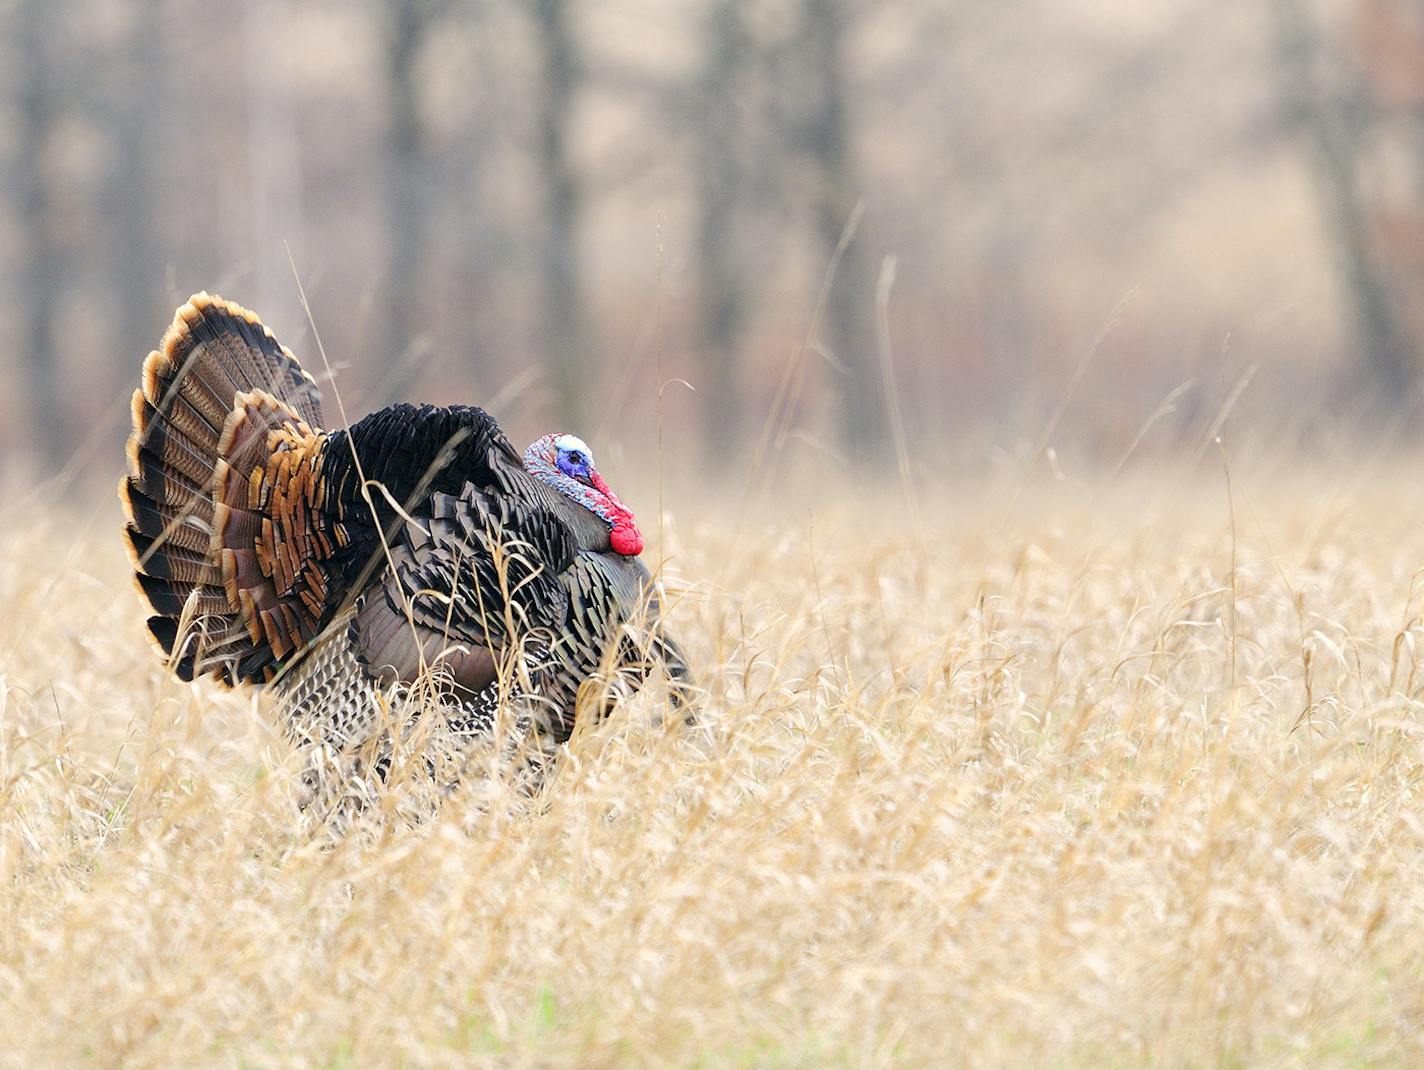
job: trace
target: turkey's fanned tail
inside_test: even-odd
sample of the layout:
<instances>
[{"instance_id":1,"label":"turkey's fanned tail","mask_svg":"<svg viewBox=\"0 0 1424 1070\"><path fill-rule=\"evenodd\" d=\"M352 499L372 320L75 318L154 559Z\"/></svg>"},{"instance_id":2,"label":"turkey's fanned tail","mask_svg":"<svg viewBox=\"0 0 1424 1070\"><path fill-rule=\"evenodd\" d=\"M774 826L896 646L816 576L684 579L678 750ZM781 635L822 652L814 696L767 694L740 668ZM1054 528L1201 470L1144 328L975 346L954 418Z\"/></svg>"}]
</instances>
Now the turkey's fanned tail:
<instances>
[{"instance_id":1,"label":"turkey's fanned tail","mask_svg":"<svg viewBox=\"0 0 1424 1070\"><path fill-rule=\"evenodd\" d=\"M299 647L314 632L326 590L317 562L342 535L321 511L323 489L319 472L324 441L320 393L313 379L249 310L202 292L180 307L159 348L144 361L142 386L133 396L133 430L128 443L129 474L119 488L128 523L126 533L140 589L152 609L148 628L183 680L210 673L227 682L270 679L277 661Z\"/></svg>"}]
</instances>

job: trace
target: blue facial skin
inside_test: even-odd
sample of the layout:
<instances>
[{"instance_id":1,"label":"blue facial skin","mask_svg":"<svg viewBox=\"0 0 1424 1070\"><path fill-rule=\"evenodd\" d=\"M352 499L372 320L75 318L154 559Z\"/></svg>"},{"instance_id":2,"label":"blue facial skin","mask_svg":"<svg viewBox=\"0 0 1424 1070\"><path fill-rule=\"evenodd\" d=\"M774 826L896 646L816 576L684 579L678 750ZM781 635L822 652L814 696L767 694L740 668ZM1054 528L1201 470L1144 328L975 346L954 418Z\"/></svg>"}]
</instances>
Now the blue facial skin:
<instances>
[{"instance_id":1,"label":"blue facial skin","mask_svg":"<svg viewBox=\"0 0 1424 1070\"><path fill-rule=\"evenodd\" d=\"M566 475L574 479L582 481L589 479L590 469L587 456L580 451L559 450L556 462L559 469Z\"/></svg>"}]
</instances>

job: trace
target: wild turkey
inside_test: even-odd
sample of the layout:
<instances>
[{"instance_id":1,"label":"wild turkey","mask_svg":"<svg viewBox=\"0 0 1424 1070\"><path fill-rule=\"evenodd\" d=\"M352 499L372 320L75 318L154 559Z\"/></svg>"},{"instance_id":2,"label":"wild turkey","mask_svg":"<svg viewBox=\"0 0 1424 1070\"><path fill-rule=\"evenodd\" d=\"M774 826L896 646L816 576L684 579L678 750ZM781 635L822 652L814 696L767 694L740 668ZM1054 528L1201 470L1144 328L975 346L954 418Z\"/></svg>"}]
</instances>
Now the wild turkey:
<instances>
[{"instance_id":1,"label":"wild turkey","mask_svg":"<svg viewBox=\"0 0 1424 1070\"><path fill-rule=\"evenodd\" d=\"M610 667L637 685L656 660L677 685L689 683L686 660L658 625L658 607L633 515L605 483L586 444L572 434L545 434L519 456L492 417L477 407L394 404L344 429L324 430L321 394L313 379L249 310L202 292L180 308L161 345L144 361L142 387L134 393L128 476L120 484L137 584L150 607L149 630L177 676L268 686L279 693L292 737L332 757L352 753L390 729L393 696L436 680L447 733L465 740L487 733L503 698L514 698L554 744L567 739L582 708L600 717L613 702L597 678Z\"/></svg>"}]
</instances>

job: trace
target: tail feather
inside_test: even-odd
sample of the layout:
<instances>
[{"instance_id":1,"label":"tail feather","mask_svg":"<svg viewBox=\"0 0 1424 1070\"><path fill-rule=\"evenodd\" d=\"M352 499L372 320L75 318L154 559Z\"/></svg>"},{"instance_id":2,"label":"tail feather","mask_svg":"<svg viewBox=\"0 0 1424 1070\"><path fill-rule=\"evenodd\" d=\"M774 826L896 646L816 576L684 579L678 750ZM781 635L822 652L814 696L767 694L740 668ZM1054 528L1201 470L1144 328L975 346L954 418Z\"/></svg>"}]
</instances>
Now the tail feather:
<instances>
[{"instance_id":1,"label":"tail feather","mask_svg":"<svg viewBox=\"0 0 1424 1070\"><path fill-rule=\"evenodd\" d=\"M264 594L255 625L249 617L255 598L243 585L257 583L250 567L232 571L239 559L250 566L251 551L225 546L224 535L249 535L260 519L234 524L231 505L238 496L239 483L262 471L267 461L267 436L276 424L249 420L246 414L258 396L296 422L316 441L322 421L320 391L289 350L279 344L251 311L202 292L181 307L158 348L144 361L141 386L132 399L133 431L128 444L129 474L119 486L127 520L126 534L141 593L152 609L148 628L182 679L209 672L228 683L269 675L274 658L298 645L289 614ZM241 444L241 458L229 454L228 447ZM250 425L254 433L242 438L238 432ZM275 635L279 643L257 642Z\"/></svg>"},{"instance_id":2,"label":"tail feather","mask_svg":"<svg viewBox=\"0 0 1424 1070\"><path fill-rule=\"evenodd\" d=\"M210 461L200 447L196 446L183 436L176 434L165 434L162 425L153 425L149 436L142 442L136 437L130 440L131 452L129 458L131 471L142 471L146 468L162 469L166 466L180 473L194 484L202 485L210 473Z\"/></svg>"},{"instance_id":3,"label":"tail feather","mask_svg":"<svg viewBox=\"0 0 1424 1070\"><path fill-rule=\"evenodd\" d=\"M143 388L135 391L133 402L133 428L144 431L145 435L130 438L131 449L139 449L139 443L150 444L156 436L159 448L166 438L176 438L185 442L202 454L215 449L221 432L212 429L186 398L174 394L161 414L148 398Z\"/></svg>"},{"instance_id":4,"label":"tail feather","mask_svg":"<svg viewBox=\"0 0 1424 1070\"><path fill-rule=\"evenodd\" d=\"M179 396L194 409L207 429L220 434L233 392L218 368L214 369L212 359L205 359L202 349L190 349L185 353L170 353L165 349L153 351L146 360L143 370L143 386L145 397L162 412L166 410L170 396ZM176 339L183 345L193 346L196 340L185 334Z\"/></svg>"},{"instance_id":5,"label":"tail feather","mask_svg":"<svg viewBox=\"0 0 1424 1070\"><path fill-rule=\"evenodd\" d=\"M126 508L130 532L137 531L154 541L146 552L152 554L171 544L205 553L210 545L213 515L211 502L195 499L179 508L152 499L140 489L143 485L141 475L127 477L121 485L121 495Z\"/></svg>"},{"instance_id":6,"label":"tail feather","mask_svg":"<svg viewBox=\"0 0 1424 1070\"><path fill-rule=\"evenodd\" d=\"M235 393L261 390L272 394L292 408L303 421L314 428L322 425L321 397L314 381L301 367L289 350L277 344L271 335L253 314L234 306L229 307L241 314L217 319L203 314L189 325L192 335L203 345L205 354L228 379Z\"/></svg>"}]
</instances>

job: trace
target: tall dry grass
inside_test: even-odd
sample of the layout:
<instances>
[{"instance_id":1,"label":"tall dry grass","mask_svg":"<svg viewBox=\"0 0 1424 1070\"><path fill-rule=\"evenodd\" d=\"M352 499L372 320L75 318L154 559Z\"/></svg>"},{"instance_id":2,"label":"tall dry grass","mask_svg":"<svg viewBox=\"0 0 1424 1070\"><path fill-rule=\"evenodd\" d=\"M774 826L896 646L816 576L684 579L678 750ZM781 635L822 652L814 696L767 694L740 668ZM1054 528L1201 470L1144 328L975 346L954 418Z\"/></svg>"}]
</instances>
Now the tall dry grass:
<instances>
[{"instance_id":1,"label":"tall dry grass","mask_svg":"<svg viewBox=\"0 0 1424 1070\"><path fill-rule=\"evenodd\" d=\"M705 733L655 726L656 689L574 741L542 800L491 790L414 829L392 822L330 846L303 833L290 808L295 761L250 696L168 681L144 640L107 498L92 514L13 503L0 522L0 1063L17 1066L1305 1066L1422 1065L1424 1012L1424 707L1424 489L1405 466L1363 479L1238 474L1232 511L1219 474L1120 476L1112 485L921 491L922 527L873 493L778 510L680 509L666 528L677 628L701 672Z\"/></svg>"}]
</instances>

